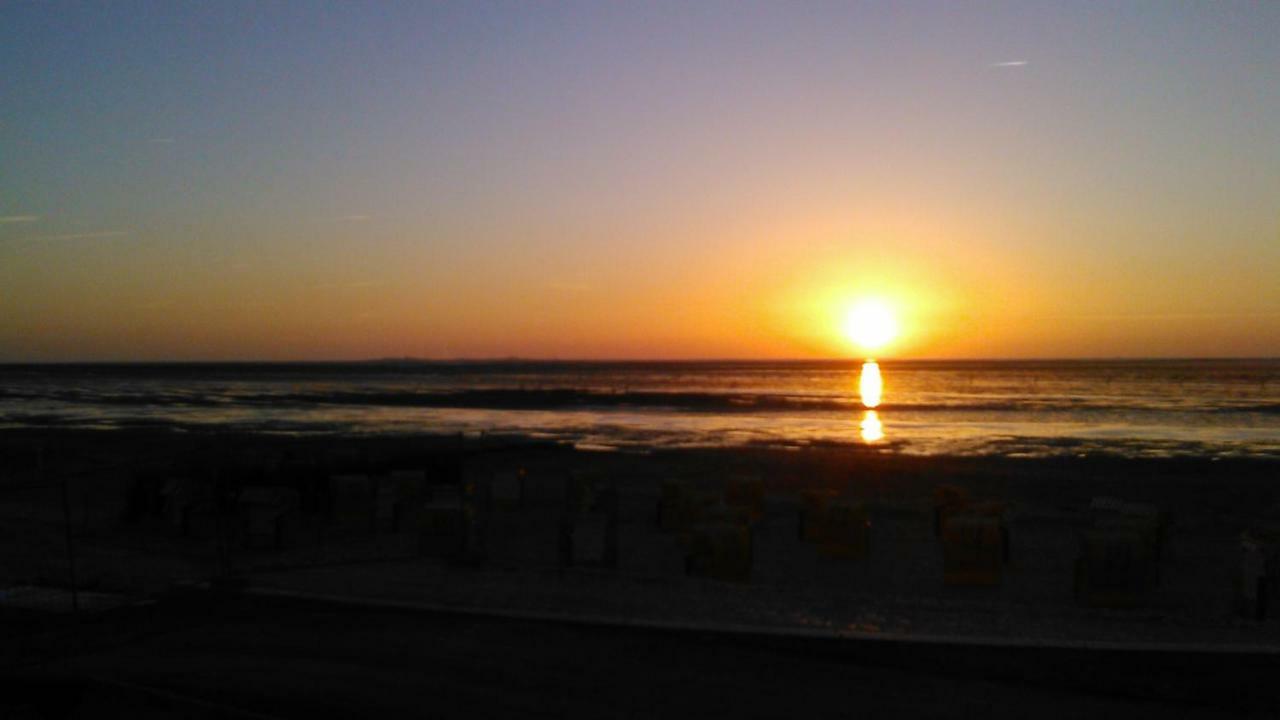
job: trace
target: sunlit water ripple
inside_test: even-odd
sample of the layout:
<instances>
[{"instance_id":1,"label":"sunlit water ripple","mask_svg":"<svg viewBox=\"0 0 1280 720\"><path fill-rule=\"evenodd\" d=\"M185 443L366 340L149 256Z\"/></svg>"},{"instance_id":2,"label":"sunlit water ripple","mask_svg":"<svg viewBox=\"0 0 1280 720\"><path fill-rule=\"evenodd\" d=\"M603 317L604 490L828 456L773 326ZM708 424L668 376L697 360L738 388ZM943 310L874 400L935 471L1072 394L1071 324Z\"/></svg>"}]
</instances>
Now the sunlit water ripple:
<instances>
[{"instance_id":1,"label":"sunlit water ripple","mask_svg":"<svg viewBox=\"0 0 1280 720\"><path fill-rule=\"evenodd\" d=\"M518 433L599 447L636 448L769 444L856 443L901 453L1041 456L1106 452L1134 456L1280 456L1280 360L1225 361L991 362L882 362L883 400L874 418L866 416L858 398L858 362L621 363L388 363L273 365L0 366L0 427L228 429L288 433Z\"/></svg>"}]
</instances>

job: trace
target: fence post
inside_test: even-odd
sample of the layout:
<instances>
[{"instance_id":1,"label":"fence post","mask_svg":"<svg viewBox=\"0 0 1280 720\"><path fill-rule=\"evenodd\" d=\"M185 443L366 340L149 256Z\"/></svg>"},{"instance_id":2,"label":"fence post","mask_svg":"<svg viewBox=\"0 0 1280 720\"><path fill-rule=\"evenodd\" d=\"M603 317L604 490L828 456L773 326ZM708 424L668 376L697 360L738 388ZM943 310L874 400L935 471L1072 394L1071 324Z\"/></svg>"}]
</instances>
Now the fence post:
<instances>
[{"instance_id":1,"label":"fence post","mask_svg":"<svg viewBox=\"0 0 1280 720\"><path fill-rule=\"evenodd\" d=\"M230 575L228 551L227 524L224 515L225 500L223 495L222 476L221 470L215 467L213 471L213 489L215 520L216 550L216 580L224 579Z\"/></svg>"},{"instance_id":2,"label":"fence post","mask_svg":"<svg viewBox=\"0 0 1280 720\"><path fill-rule=\"evenodd\" d=\"M61 483L62 507L64 519L64 532L67 561L67 571L71 591L72 607L73 613L78 615L79 610L78 587L75 569L75 556L71 512L69 494L69 475L64 472ZM49 474L45 456L45 449L43 445L37 450L37 461L39 473L43 484L48 484Z\"/></svg>"}]
</instances>

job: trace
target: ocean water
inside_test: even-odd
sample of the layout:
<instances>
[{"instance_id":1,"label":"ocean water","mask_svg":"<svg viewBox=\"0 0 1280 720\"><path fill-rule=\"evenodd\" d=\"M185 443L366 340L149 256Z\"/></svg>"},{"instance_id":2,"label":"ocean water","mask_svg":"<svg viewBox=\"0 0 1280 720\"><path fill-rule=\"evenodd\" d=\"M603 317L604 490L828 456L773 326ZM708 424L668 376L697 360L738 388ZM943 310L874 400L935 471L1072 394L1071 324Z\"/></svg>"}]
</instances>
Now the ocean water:
<instances>
[{"instance_id":1,"label":"ocean water","mask_svg":"<svg viewBox=\"0 0 1280 720\"><path fill-rule=\"evenodd\" d=\"M401 362L292 364L0 365L0 427L224 429L280 433L510 433L570 441L584 447L625 449L772 444L846 443L899 453L1034 456L1110 453L1131 456L1233 456L1280 457L1280 360L1080 361L882 361L883 399L874 412L863 407L859 394L860 362L710 362L618 363L528 362L446 363Z\"/></svg>"}]
</instances>

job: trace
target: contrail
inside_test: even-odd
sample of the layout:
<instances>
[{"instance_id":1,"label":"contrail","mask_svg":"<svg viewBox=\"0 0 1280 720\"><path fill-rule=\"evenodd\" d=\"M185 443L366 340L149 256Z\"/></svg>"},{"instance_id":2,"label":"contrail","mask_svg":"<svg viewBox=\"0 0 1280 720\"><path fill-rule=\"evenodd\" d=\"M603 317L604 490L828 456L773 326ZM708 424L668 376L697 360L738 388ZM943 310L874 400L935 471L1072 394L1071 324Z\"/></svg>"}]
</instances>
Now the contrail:
<instances>
[{"instance_id":1,"label":"contrail","mask_svg":"<svg viewBox=\"0 0 1280 720\"><path fill-rule=\"evenodd\" d=\"M990 67L1019 67L1028 65L1030 61L1022 60L1018 60L1014 61L998 62L990 65Z\"/></svg>"}]
</instances>

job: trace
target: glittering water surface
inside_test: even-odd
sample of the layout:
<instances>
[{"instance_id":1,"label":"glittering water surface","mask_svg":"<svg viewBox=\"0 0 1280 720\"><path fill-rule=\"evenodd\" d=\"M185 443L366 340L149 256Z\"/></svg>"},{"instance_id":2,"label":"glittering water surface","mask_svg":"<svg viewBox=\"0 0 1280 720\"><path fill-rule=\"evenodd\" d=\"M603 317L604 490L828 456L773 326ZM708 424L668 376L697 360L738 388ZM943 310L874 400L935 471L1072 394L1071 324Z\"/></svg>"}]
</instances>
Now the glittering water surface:
<instances>
[{"instance_id":1,"label":"glittering water surface","mask_svg":"<svg viewBox=\"0 0 1280 720\"><path fill-rule=\"evenodd\" d=\"M382 363L277 365L109 365L0 367L0 425L7 427L207 427L276 432L514 432L605 447L649 447L831 442L869 444L889 452L1030 455L1112 452L1128 455L1239 455L1280 457L1280 360L1055 362L897 362L880 361L884 398L870 417L860 403L858 362L612 363Z\"/></svg>"}]
</instances>

